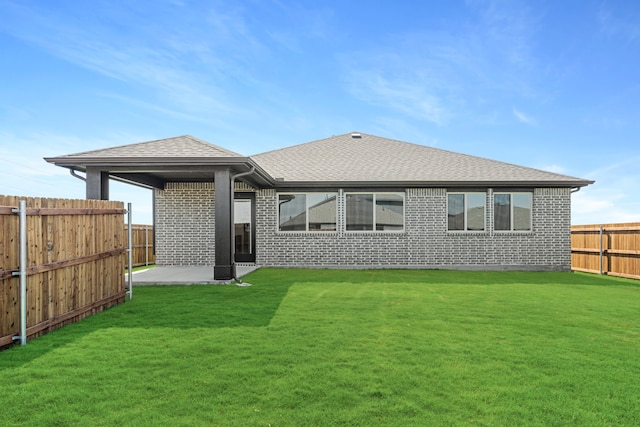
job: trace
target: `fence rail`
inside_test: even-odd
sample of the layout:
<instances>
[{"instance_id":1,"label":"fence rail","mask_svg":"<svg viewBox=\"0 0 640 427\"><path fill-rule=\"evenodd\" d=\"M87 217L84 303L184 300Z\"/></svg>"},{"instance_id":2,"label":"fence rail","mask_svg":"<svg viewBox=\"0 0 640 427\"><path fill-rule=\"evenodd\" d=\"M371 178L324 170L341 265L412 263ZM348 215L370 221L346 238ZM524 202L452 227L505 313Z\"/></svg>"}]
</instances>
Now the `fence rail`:
<instances>
[{"instance_id":1,"label":"fence rail","mask_svg":"<svg viewBox=\"0 0 640 427\"><path fill-rule=\"evenodd\" d=\"M640 223L625 223L623 224L602 224L573 226L571 232L572 270L636 279L640 279Z\"/></svg>"},{"instance_id":2,"label":"fence rail","mask_svg":"<svg viewBox=\"0 0 640 427\"><path fill-rule=\"evenodd\" d=\"M0 348L11 345L20 328L20 300L19 279L16 275L20 268L19 251L19 217L14 211L22 200L26 201L27 262L26 325L26 336L31 338L78 320L124 301L125 295L124 273L127 244L127 236L124 220L125 209L122 202L109 201L54 199L7 196L0 196Z\"/></svg>"}]
</instances>

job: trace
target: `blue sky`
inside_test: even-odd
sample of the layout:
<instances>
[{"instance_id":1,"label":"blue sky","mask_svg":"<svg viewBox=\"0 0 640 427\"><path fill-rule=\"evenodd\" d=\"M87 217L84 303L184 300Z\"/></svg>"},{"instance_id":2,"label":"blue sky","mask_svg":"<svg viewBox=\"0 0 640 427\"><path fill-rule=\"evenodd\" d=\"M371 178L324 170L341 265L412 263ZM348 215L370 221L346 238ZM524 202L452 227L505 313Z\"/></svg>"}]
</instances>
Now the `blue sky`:
<instances>
[{"instance_id":1,"label":"blue sky","mask_svg":"<svg viewBox=\"0 0 640 427\"><path fill-rule=\"evenodd\" d=\"M640 3L636 1L355 1L142 1L58 1L0 1L0 194L51 197L84 198L84 183L41 158L187 134L248 155L344 133L358 131L598 181L573 195L573 224L640 221ZM134 223L151 223L151 192L112 182L110 198L134 203Z\"/></svg>"}]
</instances>

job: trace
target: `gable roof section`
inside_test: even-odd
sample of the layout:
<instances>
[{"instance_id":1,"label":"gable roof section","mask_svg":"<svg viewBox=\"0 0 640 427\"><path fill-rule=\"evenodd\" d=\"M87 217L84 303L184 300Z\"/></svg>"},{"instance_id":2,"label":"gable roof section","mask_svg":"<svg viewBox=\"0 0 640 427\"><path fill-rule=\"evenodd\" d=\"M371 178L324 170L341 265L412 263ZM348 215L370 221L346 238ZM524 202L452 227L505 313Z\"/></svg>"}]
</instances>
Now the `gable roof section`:
<instances>
[{"instance_id":1,"label":"gable roof section","mask_svg":"<svg viewBox=\"0 0 640 427\"><path fill-rule=\"evenodd\" d=\"M59 157L60 158L89 159L94 158L98 159L119 158L191 158L214 157L243 157L242 155L218 146L188 135L114 147L72 154Z\"/></svg>"},{"instance_id":2,"label":"gable roof section","mask_svg":"<svg viewBox=\"0 0 640 427\"><path fill-rule=\"evenodd\" d=\"M349 133L251 156L253 160L282 185L329 185L337 183L362 186L367 183L386 186L411 184L457 186L489 185L518 186L543 185L565 187L585 186L593 182L587 180L483 158L361 133Z\"/></svg>"},{"instance_id":3,"label":"gable roof section","mask_svg":"<svg viewBox=\"0 0 640 427\"><path fill-rule=\"evenodd\" d=\"M272 186L272 179L257 165L247 157L232 151L187 135L176 137L83 152L56 157L44 158L47 162L70 169L72 171L86 171L90 168L108 172L111 178L146 187L164 188L166 182L212 182L215 169L229 169L235 174L252 171L251 175L241 179L253 186Z\"/></svg>"}]
</instances>

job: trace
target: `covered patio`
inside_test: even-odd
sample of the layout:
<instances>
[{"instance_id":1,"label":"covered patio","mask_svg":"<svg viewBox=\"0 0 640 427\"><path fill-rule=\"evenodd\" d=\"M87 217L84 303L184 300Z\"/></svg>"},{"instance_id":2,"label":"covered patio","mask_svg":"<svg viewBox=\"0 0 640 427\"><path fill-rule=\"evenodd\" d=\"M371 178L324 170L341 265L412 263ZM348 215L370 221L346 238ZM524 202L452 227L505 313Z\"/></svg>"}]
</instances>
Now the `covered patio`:
<instances>
[{"instance_id":1,"label":"covered patio","mask_svg":"<svg viewBox=\"0 0 640 427\"><path fill-rule=\"evenodd\" d=\"M187 135L178 137L79 153L44 159L49 162L69 169L72 175L86 182L86 199L109 200L109 179L151 189L164 190L167 183L176 182L213 182L215 190L215 203L209 208L215 212L215 259L209 260L213 267L197 268L189 273L175 273L176 280L183 276L197 283L225 282L240 276L236 268L234 245L234 182L241 181L255 188L269 187L273 185L273 179L258 165L251 159L234 152ZM148 272L148 275L161 274ZM84 176L76 174L84 172Z\"/></svg>"},{"instance_id":2,"label":"covered patio","mask_svg":"<svg viewBox=\"0 0 640 427\"><path fill-rule=\"evenodd\" d=\"M133 286L158 285L194 285L217 284L229 284L232 280L224 280L212 279L212 268L209 266L162 266L139 271L133 273ZM239 263L235 265L236 271L236 276L239 280L244 276L260 268L254 264Z\"/></svg>"}]
</instances>

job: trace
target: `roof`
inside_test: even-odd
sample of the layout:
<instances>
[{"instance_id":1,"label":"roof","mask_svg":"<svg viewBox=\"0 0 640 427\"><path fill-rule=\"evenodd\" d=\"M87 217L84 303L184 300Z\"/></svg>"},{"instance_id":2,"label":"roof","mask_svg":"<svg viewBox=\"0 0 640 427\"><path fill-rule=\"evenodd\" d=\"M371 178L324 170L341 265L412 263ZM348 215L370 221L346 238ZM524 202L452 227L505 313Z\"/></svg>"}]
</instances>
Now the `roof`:
<instances>
[{"instance_id":1,"label":"roof","mask_svg":"<svg viewBox=\"0 0 640 427\"><path fill-rule=\"evenodd\" d=\"M140 186L162 189L167 182L212 182L215 170L230 169L235 174L253 171L251 175L242 180L250 185L259 187L270 185L272 179L257 165L251 159L235 152L188 135L120 146L54 157L44 158L48 162L76 171L86 172L90 167L109 172L110 178Z\"/></svg>"},{"instance_id":2,"label":"roof","mask_svg":"<svg viewBox=\"0 0 640 427\"><path fill-rule=\"evenodd\" d=\"M593 182L569 176L439 149L361 133L354 132L251 156L254 161L262 166L265 171L277 179L282 178L284 182L325 184L338 183L421 183L457 185L508 183L512 185L526 185L545 183L555 186L583 186Z\"/></svg>"},{"instance_id":3,"label":"roof","mask_svg":"<svg viewBox=\"0 0 640 427\"><path fill-rule=\"evenodd\" d=\"M61 157L68 158L83 159L98 158L102 159L109 158L187 158L210 157L243 157L242 155L218 146L188 135L185 135L176 137L144 142L101 149L66 155Z\"/></svg>"},{"instance_id":4,"label":"roof","mask_svg":"<svg viewBox=\"0 0 640 427\"><path fill-rule=\"evenodd\" d=\"M187 135L66 155L44 159L49 162L78 171L86 171L89 166L110 172L112 178L147 186L162 188L167 181L211 181L213 169L231 168L234 173L255 171L242 179L252 185L260 187L292 188L301 187L346 187L461 186L512 186L580 187L594 183L587 180L483 158L367 134L353 132L267 152L247 157L229 150Z\"/></svg>"}]
</instances>

